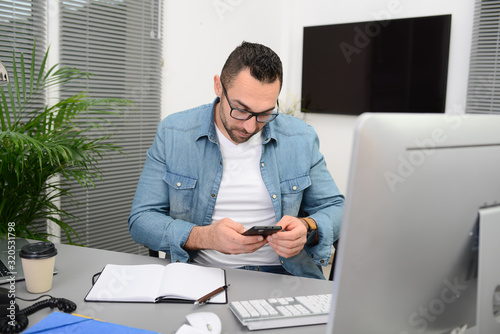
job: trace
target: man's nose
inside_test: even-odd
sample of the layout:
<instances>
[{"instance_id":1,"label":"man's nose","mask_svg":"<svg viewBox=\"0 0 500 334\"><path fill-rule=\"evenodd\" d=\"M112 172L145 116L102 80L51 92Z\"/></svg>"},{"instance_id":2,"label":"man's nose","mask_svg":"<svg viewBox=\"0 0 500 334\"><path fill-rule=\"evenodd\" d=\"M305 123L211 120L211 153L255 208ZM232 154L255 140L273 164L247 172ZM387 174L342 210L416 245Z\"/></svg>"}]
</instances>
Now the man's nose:
<instances>
[{"instance_id":1,"label":"man's nose","mask_svg":"<svg viewBox=\"0 0 500 334\"><path fill-rule=\"evenodd\" d=\"M257 124L256 117L252 117L244 122L244 128L247 133L254 133L258 125Z\"/></svg>"}]
</instances>

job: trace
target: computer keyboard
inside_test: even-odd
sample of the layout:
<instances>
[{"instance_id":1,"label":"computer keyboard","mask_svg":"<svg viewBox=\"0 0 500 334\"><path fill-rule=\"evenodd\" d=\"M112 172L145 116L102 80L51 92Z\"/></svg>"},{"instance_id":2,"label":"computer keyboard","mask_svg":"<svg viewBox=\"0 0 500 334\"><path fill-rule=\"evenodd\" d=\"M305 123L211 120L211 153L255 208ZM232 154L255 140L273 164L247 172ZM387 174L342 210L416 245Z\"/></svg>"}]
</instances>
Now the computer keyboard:
<instances>
[{"instance_id":1,"label":"computer keyboard","mask_svg":"<svg viewBox=\"0 0 500 334\"><path fill-rule=\"evenodd\" d=\"M320 295L312 295L292 297L276 298L261 299L241 301L235 301L230 303L230 308L240 322L250 330L287 327L327 323L328 319L332 297L330 293Z\"/></svg>"}]
</instances>

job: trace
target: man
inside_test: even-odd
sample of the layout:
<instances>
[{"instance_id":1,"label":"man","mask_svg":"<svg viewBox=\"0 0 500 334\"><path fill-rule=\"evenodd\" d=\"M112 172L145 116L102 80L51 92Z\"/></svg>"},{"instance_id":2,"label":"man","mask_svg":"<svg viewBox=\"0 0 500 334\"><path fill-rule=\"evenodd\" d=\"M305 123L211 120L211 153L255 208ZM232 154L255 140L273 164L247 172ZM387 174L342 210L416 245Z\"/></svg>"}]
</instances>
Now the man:
<instances>
[{"instance_id":1,"label":"man","mask_svg":"<svg viewBox=\"0 0 500 334\"><path fill-rule=\"evenodd\" d=\"M233 51L225 63L220 76L214 76L214 89L217 97L213 103L168 116L159 125L157 135L147 154L147 159L137 189L129 220L130 232L135 241L152 249L168 252L173 262L193 262L216 266L248 269L324 279L320 265L328 264L333 243L338 237L344 199L338 190L319 151L318 138L312 128L297 118L279 113L278 98L283 78L282 65L278 56L266 46L244 42ZM283 230L267 237L241 235L253 225L279 225Z\"/></svg>"}]
</instances>

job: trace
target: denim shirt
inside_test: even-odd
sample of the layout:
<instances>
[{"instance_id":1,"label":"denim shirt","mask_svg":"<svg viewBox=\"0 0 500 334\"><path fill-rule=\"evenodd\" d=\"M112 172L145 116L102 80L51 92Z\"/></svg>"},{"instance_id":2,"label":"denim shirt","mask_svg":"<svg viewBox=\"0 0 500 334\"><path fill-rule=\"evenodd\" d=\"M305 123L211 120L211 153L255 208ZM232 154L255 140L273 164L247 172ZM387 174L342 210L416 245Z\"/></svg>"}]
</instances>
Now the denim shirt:
<instances>
[{"instance_id":1,"label":"denim shirt","mask_svg":"<svg viewBox=\"0 0 500 334\"><path fill-rule=\"evenodd\" d=\"M214 120L214 109L218 98L213 103L170 115L159 124L156 137L150 149L138 184L129 219L129 230L135 241L151 249L164 251L170 254L172 262L189 262L194 253L182 249L193 227L210 224L222 178L223 162L217 138ZM332 246L339 234L344 200L326 167L324 158L319 151L319 140L312 127L295 117L280 114L276 119L263 127L263 144L260 166L262 178L271 199L277 222L285 215L297 217L312 217L318 224L319 244L313 246L309 245L314 236L310 236L303 250L297 255L288 259L280 257L281 263L287 271L296 276L325 279L319 266L326 266L331 256Z\"/></svg>"}]
</instances>

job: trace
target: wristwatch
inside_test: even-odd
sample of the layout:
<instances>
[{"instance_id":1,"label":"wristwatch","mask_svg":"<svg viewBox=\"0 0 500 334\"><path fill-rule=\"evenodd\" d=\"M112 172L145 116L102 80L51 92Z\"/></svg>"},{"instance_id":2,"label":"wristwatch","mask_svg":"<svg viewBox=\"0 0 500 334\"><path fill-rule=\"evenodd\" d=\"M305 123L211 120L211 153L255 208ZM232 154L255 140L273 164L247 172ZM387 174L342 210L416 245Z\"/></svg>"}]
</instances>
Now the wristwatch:
<instances>
[{"instance_id":1,"label":"wristwatch","mask_svg":"<svg viewBox=\"0 0 500 334\"><path fill-rule=\"evenodd\" d=\"M317 225L314 219L309 217L305 217L303 218L299 218L302 220L308 225L308 230L307 235L308 239L310 235L314 233L315 233L315 235L313 241L312 240L311 245L315 245L319 243L319 234L317 231Z\"/></svg>"}]
</instances>

